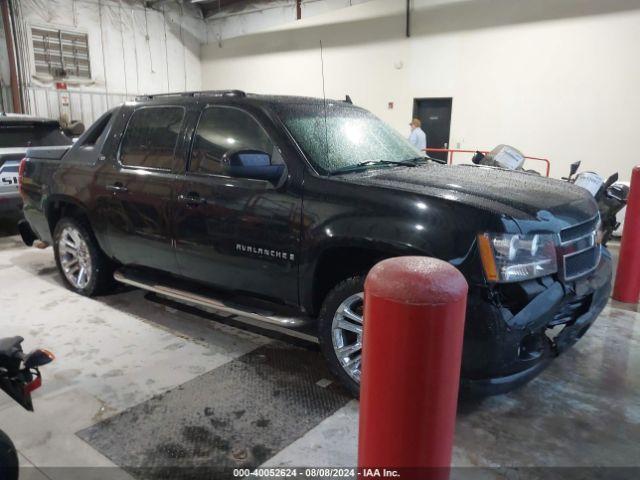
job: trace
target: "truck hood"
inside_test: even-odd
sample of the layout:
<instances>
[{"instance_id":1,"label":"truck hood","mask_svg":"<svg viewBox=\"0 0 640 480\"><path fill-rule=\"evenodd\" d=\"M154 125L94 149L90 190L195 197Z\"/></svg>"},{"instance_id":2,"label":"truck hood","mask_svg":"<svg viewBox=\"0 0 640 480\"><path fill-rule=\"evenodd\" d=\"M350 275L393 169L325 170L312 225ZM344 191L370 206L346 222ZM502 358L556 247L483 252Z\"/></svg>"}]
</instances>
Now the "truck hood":
<instances>
[{"instance_id":1,"label":"truck hood","mask_svg":"<svg viewBox=\"0 0 640 480\"><path fill-rule=\"evenodd\" d=\"M373 169L343 176L344 180L358 184L400 190L442 198L455 202L464 203L510 217L515 220L523 231L540 228L540 222L550 222L549 228L555 230L591 219L597 214L598 210L595 200L586 190L564 181L551 179L523 172L506 170L492 167L469 165L447 166L429 163L417 167Z\"/></svg>"}]
</instances>

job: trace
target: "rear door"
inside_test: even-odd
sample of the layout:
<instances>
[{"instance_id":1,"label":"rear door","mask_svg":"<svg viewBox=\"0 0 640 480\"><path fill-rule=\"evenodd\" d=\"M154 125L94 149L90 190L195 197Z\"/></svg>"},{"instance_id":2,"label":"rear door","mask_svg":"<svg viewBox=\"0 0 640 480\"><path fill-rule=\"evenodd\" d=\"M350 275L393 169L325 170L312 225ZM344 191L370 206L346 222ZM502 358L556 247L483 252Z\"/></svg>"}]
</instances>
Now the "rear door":
<instances>
[{"instance_id":1,"label":"rear door","mask_svg":"<svg viewBox=\"0 0 640 480\"><path fill-rule=\"evenodd\" d=\"M268 181L227 176L223 171L221 160L223 155L231 150L256 150L270 154L272 164L284 163L281 151L265 128L254 115L240 108L229 106L208 106L202 110L193 136L190 159L185 172L177 182L174 230L177 260L183 276L226 289L251 293L267 297L281 299L293 304L298 303L297 275L301 206L301 192L286 186L277 187Z\"/></svg>"},{"instance_id":2,"label":"rear door","mask_svg":"<svg viewBox=\"0 0 640 480\"><path fill-rule=\"evenodd\" d=\"M183 140L186 111L184 107L175 105L157 106L140 106L131 113L118 148L99 160L105 162L99 169L96 184L99 200L96 207L106 222L107 235L111 253L116 259L124 264L147 267L174 273L178 271L170 231L170 211L174 194L175 175L172 171L178 161L185 161L176 157L176 152L180 152Z\"/></svg>"}]
</instances>

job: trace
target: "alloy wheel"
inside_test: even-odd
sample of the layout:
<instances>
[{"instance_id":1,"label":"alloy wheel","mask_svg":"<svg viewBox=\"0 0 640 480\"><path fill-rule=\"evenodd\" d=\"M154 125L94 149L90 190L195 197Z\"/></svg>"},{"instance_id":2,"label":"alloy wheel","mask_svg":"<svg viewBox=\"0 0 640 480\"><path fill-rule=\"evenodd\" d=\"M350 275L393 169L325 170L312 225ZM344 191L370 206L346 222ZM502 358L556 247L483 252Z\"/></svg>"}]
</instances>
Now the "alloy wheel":
<instances>
[{"instance_id":1,"label":"alloy wheel","mask_svg":"<svg viewBox=\"0 0 640 480\"><path fill-rule=\"evenodd\" d=\"M341 366L350 377L356 382L360 383L362 353L363 314L364 300L364 295L362 292L350 296L341 303L334 316L332 324L332 336L334 352Z\"/></svg>"},{"instance_id":2,"label":"alloy wheel","mask_svg":"<svg viewBox=\"0 0 640 480\"><path fill-rule=\"evenodd\" d=\"M75 228L68 226L62 230L58 243L58 247L60 263L64 274L66 278L74 288L81 290L87 286L91 280L92 274L92 261L87 242L79 231Z\"/></svg>"}]
</instances>

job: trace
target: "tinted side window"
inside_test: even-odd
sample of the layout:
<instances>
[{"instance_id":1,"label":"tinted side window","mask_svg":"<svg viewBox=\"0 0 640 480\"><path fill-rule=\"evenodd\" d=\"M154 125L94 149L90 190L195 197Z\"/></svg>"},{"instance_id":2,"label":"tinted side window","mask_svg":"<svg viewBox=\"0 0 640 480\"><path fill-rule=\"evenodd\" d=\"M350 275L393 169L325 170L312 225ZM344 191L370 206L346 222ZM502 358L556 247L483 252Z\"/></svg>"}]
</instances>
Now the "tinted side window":
<instances>
[{"instance_id":1,"label":"tinted side window","mask_svg":"<svg viewBox=\"0 0 640 480\"><path fill-rule=\"evenodd\" d=\"M217 107L205 108L201 116L196 132L192 150L189 171L208 174L222 174L221 160L223 155L230 150L257 150L265 152L272 156L272 163L283 163L279 159L279 153L261 126L247 113L235 108Z\"/></svg>"},{"instance_id":2,"label":"tinted side window","mask_svg":"<svg viewBox=\"0 0 640 480\"><path fill-rule=\"evenodd\" d=\"M120 161L123 165L171 170L173 163L175 150L184 115L184 109L180 107L147 107L135 110L130 119L122 141L120 152Z\"/></svg>"}]
</instances>

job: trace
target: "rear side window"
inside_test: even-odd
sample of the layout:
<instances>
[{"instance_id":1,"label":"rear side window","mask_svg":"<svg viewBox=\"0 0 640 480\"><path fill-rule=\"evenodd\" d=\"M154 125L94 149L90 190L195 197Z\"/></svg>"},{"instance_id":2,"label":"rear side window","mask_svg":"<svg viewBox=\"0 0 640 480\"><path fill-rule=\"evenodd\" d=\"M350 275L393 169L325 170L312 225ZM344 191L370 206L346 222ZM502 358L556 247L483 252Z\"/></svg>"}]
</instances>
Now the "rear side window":
<instances>
[{"instance_id":1,"label":"rear side window","mask_svg":"<svg viewBox=\"0 0 640 480\"><path fill-rule=\"evenodd\" d=\"M120 150L120 161L123 165L137 167L167 170L172 170L176 146L181 128L185 110L181 107L145 107L134 111L128 123L122 142Z\"/></svg>"},{"instance_id":2,"label":"rear side window","mask_svg":"<svg viewBox=\"0 0 640 480\"><path fill-rule=\"evenodd\" d=\"M282 163L281 159L274 157L279 157L279 152L263 129L252 116L245 112L236 108L224 107L209 107L203 111L197 128L193 145L189 169L192 172L208 174L222 174L222 168L221 159L226 152L233 150L257 150L267 153L272 156L272 163Z\"/></svg>"},{"instance_id":3,"label":"rear side window","mask_svg":"<svg viewBox=\"0 0 640 480\"><path fill-rule=\"evenodd\" d=\"M111 111L106 113L101 117L90 127L85 136L82 140L82 146L93 146L101 143L103 139L107 132L107 126L113 115L113 111Z\"/></svg>"}]
</instances>

